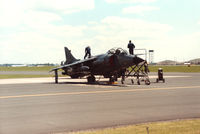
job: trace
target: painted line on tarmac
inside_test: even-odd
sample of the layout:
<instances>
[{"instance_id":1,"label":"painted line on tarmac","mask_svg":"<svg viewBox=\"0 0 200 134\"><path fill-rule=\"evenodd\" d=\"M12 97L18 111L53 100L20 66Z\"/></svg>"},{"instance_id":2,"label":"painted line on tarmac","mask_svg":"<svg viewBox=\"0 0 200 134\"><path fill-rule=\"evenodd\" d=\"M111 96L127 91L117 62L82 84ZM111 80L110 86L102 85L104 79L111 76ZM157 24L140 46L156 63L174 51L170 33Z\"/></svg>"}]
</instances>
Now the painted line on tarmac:
<instances>
[{"instance_id":1,"label":"painted line on tarmac","mask_svg":"<svg viewBox=\"0 0 200 134\"><path fill-rule=\"evenodd\" d=\"M75 95L90 94L97 94L110 93L114 93L129 92L147 91L160 90L168 90L183 89L199 88L200 88L200 86L186 86L182 87L175 87L159 88L155 88L139 89L134 89L120 90L116 90L112 89L114 90L99 91L95 91L81 92L70 92L56 93L40 94L32 94L11 96L0 96L0 99L18 98L34 97L38 97L53 96L68 95Z\"/></svg>"}]
</instances>

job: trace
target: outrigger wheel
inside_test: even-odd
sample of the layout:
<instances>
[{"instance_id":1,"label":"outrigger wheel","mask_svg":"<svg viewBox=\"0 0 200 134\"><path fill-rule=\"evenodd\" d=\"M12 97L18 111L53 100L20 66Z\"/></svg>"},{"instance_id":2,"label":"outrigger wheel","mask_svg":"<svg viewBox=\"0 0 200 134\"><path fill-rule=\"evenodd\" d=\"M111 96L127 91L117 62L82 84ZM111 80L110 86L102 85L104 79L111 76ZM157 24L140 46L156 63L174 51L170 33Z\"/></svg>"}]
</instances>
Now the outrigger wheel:
<instances>
[{"instance_id":1,"label":"outrigger wheel","mask_svg":"<svg viewBox=\"0 0 200 134\"><path fill-rule=\"evenodd\" d=\"M55 69L55 83L58 83L58 71L59 70Z\"/></svg>"}]
</instances>

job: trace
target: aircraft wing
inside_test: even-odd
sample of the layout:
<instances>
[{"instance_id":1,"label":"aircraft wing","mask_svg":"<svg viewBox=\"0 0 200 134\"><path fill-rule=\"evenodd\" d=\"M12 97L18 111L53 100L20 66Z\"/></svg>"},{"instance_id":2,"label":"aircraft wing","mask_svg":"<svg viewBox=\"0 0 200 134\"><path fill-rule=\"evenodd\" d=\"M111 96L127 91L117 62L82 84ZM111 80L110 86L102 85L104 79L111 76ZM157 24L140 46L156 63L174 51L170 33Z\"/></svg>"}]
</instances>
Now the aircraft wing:
<instances>
[{"instance_id":1,"label":"aircraft wing","mask_svg":"<svg viewBox=\"0 0 200 134\"><path fill-rule=\"evenodd\" d=\"M65 65L55 68L53 68L50 72L61 69L69 67L77 66L81 64L85 64L89 62L91 62L97 59L97 57L91 57L91 58L77 61L73 63Z\"/></svg>"}]
</instances>

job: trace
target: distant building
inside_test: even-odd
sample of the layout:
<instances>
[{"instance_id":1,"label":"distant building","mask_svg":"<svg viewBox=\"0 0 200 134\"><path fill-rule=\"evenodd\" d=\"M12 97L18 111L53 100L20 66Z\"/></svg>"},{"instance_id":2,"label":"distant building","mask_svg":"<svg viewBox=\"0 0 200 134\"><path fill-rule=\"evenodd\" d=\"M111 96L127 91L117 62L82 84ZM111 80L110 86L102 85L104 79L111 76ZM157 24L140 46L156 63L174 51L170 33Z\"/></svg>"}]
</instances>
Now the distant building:
<instances>
[{"instance_id":1,"label":"distant building","mask_svg":"<svg viewBox=\"0 0 200 134\"><path fill-rule=\"evenodd\" d=\"M25 67L29 65L24 64L13 64L15 65L11 65L11 67Z\"/></svg>"},{"instance_id":2,"label":"distant building","mask_svg":"<svg viewBox=\"0 0 200 134\"><path fill-rule=\"evenodd\" d=\"M197 65L200 65L200 58L196 59L195 59L188 61L189 63Z\"/></svg>"},{"instance_id":3,"label":"distant building","mask_svg":"<svg viewBox=\"0 0 200 134\"><path fill-rule=\"evenodd\" d=\"M177 65L181 63L174 61L170 60L167 60L159 62L158 61L157 65Z\"/></svg>"}]
</instances>

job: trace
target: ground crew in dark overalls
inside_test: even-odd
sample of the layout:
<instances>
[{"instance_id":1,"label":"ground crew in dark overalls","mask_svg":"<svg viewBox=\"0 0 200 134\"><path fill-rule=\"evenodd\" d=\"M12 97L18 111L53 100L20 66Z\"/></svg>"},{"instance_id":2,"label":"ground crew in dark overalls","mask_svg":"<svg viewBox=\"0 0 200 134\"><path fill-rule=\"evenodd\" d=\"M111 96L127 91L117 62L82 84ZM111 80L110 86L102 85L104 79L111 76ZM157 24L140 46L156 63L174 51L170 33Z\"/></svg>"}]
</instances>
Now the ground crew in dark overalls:
<instances>
[{"instance_id":1,"label":"ground crew in dark overalls","mask_svg":"<svg viewBox=\"0 0 200 134\"><path fill-rule=\"evenodd\" d=\"M127 47L129 48L129 52L132 56L134 54L134 50L135 46L131 41L132 40L130 40Z\"/></svg>"},{"instance_id":2,"label":"ground crew in dark overalls","mask_svg":"<svg viewBox=\"0 0 200 134\"><path fill-rule=\"evenodd\" d=\"M91 50L90 46L89 46L85 48L85 53L84 60L88 55L88 58L91 58Z\"/></svg>"}]
</instances>

